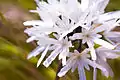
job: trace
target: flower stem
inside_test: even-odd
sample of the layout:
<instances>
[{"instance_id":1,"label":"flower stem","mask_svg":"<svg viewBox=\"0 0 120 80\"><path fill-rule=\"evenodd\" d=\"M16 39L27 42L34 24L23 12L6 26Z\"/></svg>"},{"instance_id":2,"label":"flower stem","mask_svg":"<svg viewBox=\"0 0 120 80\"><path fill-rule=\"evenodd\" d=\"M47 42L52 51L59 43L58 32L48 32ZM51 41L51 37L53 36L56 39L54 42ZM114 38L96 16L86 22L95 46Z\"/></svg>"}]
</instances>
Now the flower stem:
<instances>
[{"instance_id":1,"label":"flower stem","mask_svg":"<svg viewBox=\"0 0 120 80\"><path fill-rule=\"evenodd\" d=\"M55 80L59 80L60 77L57 76L58 72L61 70L62 66L62 61L60 59L59 63L56 74Z\"/></svg>"}]
</instances>

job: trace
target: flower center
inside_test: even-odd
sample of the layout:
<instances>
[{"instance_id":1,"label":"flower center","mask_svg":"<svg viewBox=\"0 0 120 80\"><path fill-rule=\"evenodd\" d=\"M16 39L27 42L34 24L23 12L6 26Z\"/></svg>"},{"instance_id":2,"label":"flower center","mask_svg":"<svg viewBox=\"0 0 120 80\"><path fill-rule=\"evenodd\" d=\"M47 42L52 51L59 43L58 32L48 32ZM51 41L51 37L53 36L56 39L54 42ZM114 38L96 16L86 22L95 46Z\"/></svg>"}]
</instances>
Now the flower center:
<instances>
[{"instance_id":1,"label":"flower center","mask_svg":"<svg viewBox=\"0 0 120 80\"><path fill-rule=\"evenodd\" d=\"M90 38L90 34L84 34L83 37L86 38Z\"/></svg>"}]
</instances>

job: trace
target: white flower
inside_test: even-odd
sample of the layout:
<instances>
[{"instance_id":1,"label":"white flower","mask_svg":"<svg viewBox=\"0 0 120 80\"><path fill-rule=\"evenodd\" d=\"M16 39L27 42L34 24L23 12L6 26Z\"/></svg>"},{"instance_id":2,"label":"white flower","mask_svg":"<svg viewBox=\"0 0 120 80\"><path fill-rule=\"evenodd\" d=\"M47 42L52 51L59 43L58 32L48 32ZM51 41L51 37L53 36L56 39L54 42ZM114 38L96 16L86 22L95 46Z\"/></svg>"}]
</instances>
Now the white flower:
<instances>
[{"instance_id":1,"label":"white flower","mask_svg":"<svg viewBox=\"0 0 120 80\"><path fill-rule=\"evenodd\" d=\"M32 52L28 55L28 58L30 58L37 55L41 52L42 52L41 57L38 61L37 66L38 67L39 66L41 62L44 58L48 51L48 50L52 51L51 50L53 51L51 52L49 57L44 61L43 65L47 67L48 67L57 56L58 54L59 56L59 60L62 59L62 64L65 65L66 65L66 58L68 55L69 51L69 47L72 47L72 44L70 40L69 42L67 36L66 38L61 40L57 40L59 37L60 36L56 35L55 36L57 39L55 39L44 37L38 37L38 42L36 43L40 46L38 47Z\"/></svg>"},{"instance_id":2,"label":"white flower","mask_svg":"<svg viewBox=\"0 0 120 80\"><path fill-rule=\"evenodd\" d=\"M38 59L37 67L38 67L46 55L48 51L51 47L51 45L55 44L59 44L59 42L57 40L45 37L37 37L34 39L38 40L37 45L38 43L38 47L34 50L28 55L28 59L32 57L34 57L41 53L41 56L39 60ZM27 41L32 41L30 39Z\"/></svg>"},{"instance_id":3,"label":"white flower","mask_svg":"<svg viewBox=\"0 0 120 80\"><path fill-rule=\"evenodd\" d=\"M79 8L76 8L74 12L72 12L69 16L70 19L75 22L75 25L71 27L71 28L61 35L61 39L62 38L68 34L69 33L74 32L72 31L78 27L81 27L87 29L89 29L89 24L90 26L92 22L96 22L97 19L99 15L103 13L105 8L108 3L109 0L91 0L93 1L89 0L81 0L81 4L77 7Z\"/></svg>"},{"instance_id":4,"label":"white flower","mask_svg":"<svg viewBox=\"0 0 120 80\"><path fill-rule=\"evenodd\" d=\"M50 55L46 60L44 63L44 64L47 68L51 63L57 56L59 54L60 54L59 57L59 59L62 59L62 64L65 65L66 63L66 58L68 55L69 51L69 47L72 47L72 44L70 40L69 42L67 37L64 38L66 39L59 40L59 35L55 34L52 35L54 35L56 39L52 38L49 37L48 34L45 34L41 33L39 29L35 29L38 27L31 27L33 28L29 28L25 30L26 34L27 32L29 36L32 36L26 41L28 42L32 42L30 41L36 40L37 42L38 47L34 50L28 55L28 59L32 57L34 57L41 53L41 56L39 60L38 59L37 67L38 67L46 55L49 50L51 51L52 50L51 54Z\"/></svg>"},{"instance_id":5,"label":"white flower","mask_svg":"<svg viewBox=\"0 0 120 80\"><path fill-rule=\"evenodd\" d=\"M120 57L120 54L116 54L119 52L120 52L120 50L116 49L116 50L107 49L103 47L100 47L96 49L97 58L96 63L102 66L106 69L106 71L102 71L102 74L107 77L111 76L112 78L113 76L114 75L112 70L107 62L107 59L114 59ZM96 69L95 66L94 69Z\"/></svg>"},{"instance_id":6,"label":"white flower","mask_svg":"<svg viewBox=\"0 0 120 80\"><path fill-rule=\"evenodd\" d=\"M120 15L119 14L120 14L120 11L108 12L108 13L105 13L98 16L97 20L96 20L98 23L103 23L109 21L115 20L120 18ZM104 0L105 1L105 0ZM106 1L107 1L107 0Z\"/></svg>"},{"instance_id":7,"label":"white flower","mask_svg":"<svg viewBox=\"0 0 120 80\"><path fill-rule=\"evenodd\" d=\"M118 43L120 42L120 32L116 31L112 31L116 26L120 26L120 20L116 20L118 19L115 20L110 23L109 23L108 27L109 27L103 34L104 38L113 44Z\"/></svg>"},{"instance_id":8,"label":"white flower","mask_svg":"<svg viewBox=\"0 0 120 80\"><path fill-rule=\"evenodd\" d=\"M78 68L79 78L79 80L86 80L86 78L84 68L87 68L85 69L90 70L89 65L93 67L97 67L97 68L102 70L103 71L107 71L104 69L105 68L97 64L93 61L90 60L89 58L90 58L89 54L87 54L89 51L89 49L85 49L84 51L80 53L76 50L75 49L74 53L69 54L71 55L69 59L67 61L66 65L62 68L58 74L59 77L61 77L65 75L68 71L69 70L71 69L73 73L75 69Z\"/></svg>"},{"instance_id":9,"label":"white flower","mask_svg":"<svg viewBox=\"0 0 120 80\"><path fill-rule=\"evenodd\" d=\"M61 16L61 19L57 18L59 19L55 22L55 25L53 29L54 29L54 32L56 32L60 35L61 35L67 31L67 30L71 29L72 26L74 26L74 22L72 21L68 18L64 16Z\"/></svg>"},{"instance_id":10,"label":"white flower","mask_svg":"<svg viewBox=\"0 0 120 80\"><path fill-rule=\"evenodd\" d=\"M26 32L30 38L28 38L26 42L37 41L37 43L38 47L31 52L28 56L28 59L32 57L34 57L40 54L41 54L41 56L38 61L37 66L38 67L41 63L49 51L49 55L43 63L44 66L47 67L51 64L54 59L58 56L58 57L60 61L61 59L63 68L61 70L58 74L59 78L65 75L71 68L72 72L77 68L78 68L78 72L79 74L80 80L86 80L84 68L88 70L90 69L89 66L93 67L94 69L94 80L96 79L96 68L100 69L102 72L106 77L114 75L111 69L107 63L107 59L112 59L117 58L120 56L115 52L120 52L119 47L116 48L116 50L112 50L117 46L118 46L120 39L120 32L112 31L116 26L120 26L120 11L111 12L105 13L105 8L110 0L80 0L80 2L77 0L47 0L47 2L43 1L35 0L37 4L37 6L36 10L31 10L30 12L38 13L40 17L40 20L37 20L27 21L23 23L26 26L33 26L24 30L25 34ZM89 48L82 51L82 48L80 54L76 49L73 53L69 51L70 47L73 47L72 40L74 43L74 40L78 40L82 41L82 45L80 44L78 45L83 46L86 42ZM95 49L95 44L97 44L101 46L97 49ZM89 52L90 50L91 55L90 57ZM82 29L77 31L76 29ZM52 35L54 37L51 37L51 33Z\"/></svg>"},{"instance_id":11,"label":"white flower","mask_svg":"<svg viewBox=\"0 0 120 80\"><path fill-rule=\"evenodd\" d=\"M108 40L110 43L115 44L120 43L120 32L114 31L109 31L111 32L106 32L103 34L106 40Z\"/></svg>"},{"instance_id":12,"label":"white flower","mask_svg":"<svg viewBox=\"0 0 120 80\"><path fill-rule=\"evenodd\" d=\"M112 19L107 21L104 22L104 24L103 22L101 26L104 28L98 27L97 26L97 30L102 30L100 31L104 30L104 32L102 34L104 38L108 41L113 44L118 43L119 43L120 39L120 32L116 31L114 31L112 30L118 26L120 26L120 20L116 18L117 19L112 18L113 16L113 12L110 16L110 13L108 16ZM114 14L117 13L118 15L118 12L114 12ZM119 11L119 13L120 13L120 12ZM103 15L103 17L104 17L104 16Z\"/></svg>"},{"instance_id":13,"label":"white flower","mask_svg":"<svg viewBox=\"0 0 120 80\"><path fill-rule=\"evenodd\" d=\"M91 28L89 30L83 29L81 33L76 33L72 36L70 38L71 40L82 39L82 43L85 44L83 43L87 43L88 47L90 48L91 54L93 60L96 60L96 54L94 48L94 43L101 45L109 49L113 49L116 47L114 46L108 42L100 38L103 36L97 33L102 32L102 30L100 30L104 27L100 26L99 25L99 29L94 27L95 26L91 26Z\"/></svg>"},{"instance_id":14,"label":"white flower","mask_svg":"<svg viewBox=\"0 0 120 80\"><path fill-rule=\"evenodd\" d=\"M59 55L59 60L62 59L62 65L66 65L66 58L69 54L69 47L72 47L72 44L70 40L69 42L67 36L66 38L59 41L58 42L57 44L52 43L54 44L53 47L54 45L53 50L50 55L43 63L44 66L47 67L51 64L54 59Z\"/></svg>"},{"instance_id":15,"label":"white flower","mask_svg":"<svg viewBox=\"0 0 120 80\"><path fill-rule=\"evenodd\" d=\"M34 26L30 28L27 28L25 31L25 33L29 34L29 36L34 35L32 34L37 35L39 35L40 36L44 34L49 34L53 32L55 32L60 35L64 34L64 33L72 28L75 24L75 23L68 18L64 16L61 15L60 19L59 17L56 17L56 21L55 22L51 20L48 19L48 21L44 21L38 20L28 21L24 22L24 25L29 26ZM62 39L61 37L60 41Z\"/></svg>"}]
</instances>

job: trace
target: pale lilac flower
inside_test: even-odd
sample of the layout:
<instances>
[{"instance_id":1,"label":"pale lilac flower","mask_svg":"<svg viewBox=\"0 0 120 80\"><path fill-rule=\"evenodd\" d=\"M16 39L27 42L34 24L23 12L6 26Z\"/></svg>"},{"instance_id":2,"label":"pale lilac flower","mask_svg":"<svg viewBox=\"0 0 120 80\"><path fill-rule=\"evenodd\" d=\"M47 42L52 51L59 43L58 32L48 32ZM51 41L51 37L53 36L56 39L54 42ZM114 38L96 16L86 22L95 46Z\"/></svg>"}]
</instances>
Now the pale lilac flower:
<instances>
[{"instance_id":1,"label":"pale lilac flower","mask_svg":"<svg viewBox=\"0 0 120 80\"><path fill-rule=\"evenodd\" d=\"M75 49L74 53L70 53L70 57L67 61L66 65L62 68L58 74L59 78L60 77L64 76L71 68L71 70L73 73L75 69L78 68L79 78L79 80L86 80L86 78L84 68L87 68L85 69L90 70L89 66L94 67L98 67L96 68L103 70L101 71L106 71L106 69L98 64L97 64L93 61L88 58L90 58L89 54L87 54L89 51L89 49L86 49L80 53L76 50Z\"/></svg>"},{"instance_id":2,"label":"pale lilac flower","mask_svg":"<svg viewBox=\"0 0 120 80\"><path fill-rule=\"evenodd\" d=\"M32 28L28 28L24 31L27 33L31 35L30 33L37 34L35 35L40 34L38 35L43 34L49 34L53 32L56 32L60 35L67 31L68 30L73 26L74 26L74 22L69 20L67 17L63 16L60 17L62 18L57 17L57 21L53 24L55 25L51 24L54 22L50 21L46 22L48 21L45 22L41 21L36 20L38 21L34 20L36 21L32 20L34 21L28 21L24 22L24 25L29 26L34 26Z\"/></svg>"},{"instance_id":3,"label":"pale lilac flower","mask_svg":"<svg viewBox=\"0 0 120 80\"><path fill-rule=\"evenodd\" d=\"M26 26L33 26L24 30L25 34L26 32L30 38L28 38L26 42L31 42L35 40L37 43L38 47L31 52L28 56L28 59L32 57L36 57L37 55L41 54L41 56L38 61L37 66L38 67L41 63L43 61L43 65L47 68L58 55L58 57L60 61L61 59L63 68L61 70L58 74L59 78L65 75L71 68L72 72L78 67L78 71L80 80L86 80L86 78L84 68L88 70L90 69L89 66L93 67L94 69L93 73L94 73L93 79L95 80L97 71L96 68L100 69L102 72L106 77L114 75L110 67L107 63L107 59L112 59L117 58L120 56L119 55L115 53L120 52L118 45L120 41L120 32L112 31L112 30L118 26L120 26L120 11L111 12L105 13L105 9L109 1L110 0L80 0L80 2L77 0L47 0L47 2L43 1L35 0L37 4L37 6L36 10L32 10L29 12L33 12L39 14L41 20L37 20L27 21L23 23ZM79 52L75 49L74 53L70 52L70 47L73 47L72 41L73 42L76 40L81 40L82 42L83 47L86 42L89 48ZM48 56L44 62L43 60L48 52L49 52ZM78 28L82 30L81 32L76 32L76 28L77 30ZM97 43L100 47L94 47ZM51 33L54 37L50 37ZM90 50L91 55L90 57L89 52Z\"/></svg>"},{"instance_id":4,"label":"pale lilac flower","mask_svg":"<svg viewBox=\"0 0 120 80\"><path fill-rule=\"evenodd\" d=\"M70 40L69 42L67 37L64 37L66 38L59 41L58 42L57 44L52 43L54 44L53 47L54 45L53 50L49 56L43 63L44 66L47 67L51 64L54 59L59 55L59 60L62 59L62 64L63 66L66 65L66 58L69 54L69 48L72 47L72 44Z\"/></svg>"},{"instance_id":5,"label":"pale lilac flower","mask_svg":"<svg viewBox=\"0 0 120 80\"><path fill-rule=\"evenodd\" d=\"M109 1L110 0L81 0L81 2L79 6L77 6L79 7L75 9L74 12L72 12L69 16L70 19L75 22L75 25L70 29L61 35L61 39L62 38L68 34L69 33L74 32L72 31L78 27L81 27L87 29L89 29L89 24L90 26L93 21L93 23L98 21L95 20L98 20L99 16L104 13L104 10Z\"/></svg>"},{"instance_id":6,"label":"pale lilac flower","mask_svg":"<svg viewBox=\"0 0 120 80\"><path fill-rule=\"evenodd\" d=\"M113 21L114 20L116 21L118 19L120 18L120 15L119 14L120 14L120 11L108 12L108 13L100 14L96 20L97 23L104 23L104 22ZM112 25L111 27L113 27ZM105 0L104 0L105 1ZM107 1L107 0L106 1Z\"/></svg>"},{"instance_id":7,"label":"pale lilac flower","mask_svg":"<svg viewBox=\"0 0 120 80\"><path fill-rule=\"evenodd\" d=\"M70 40L69 42L67 36L65 39L59 40L51 38L44 37L40 37L40 36L35 39L38 40L37 44L39 45L34 51L33 49L33 53L32 51L28 56L28 58L30 58L34 56L34 57L41 53L41 56L39 60L38 59L37 68L39 66L41 62L44 58L46 55L48 51L48 50L53 51L49 54L51 55L45 60L43 64L44 64L44 66L48 67L51 63L57 56L58 54L59 56L59 60L62 59L62 64L65 65L66 63L66 57L68 56L69 52L69 47L72 47L72 44ZM56 34L56 39L58 37L59 38Z\"/></svg>"},{"instance_id":8,"label":"pale lilac flower","mask_svg":"<svg viewBox=\"0 0 120 80\"><path fill-rule=\"evenodd\" d=\"M64 66L66 63L66 58L69 52L69 47L72 47L72 44L70 40L69 42L67 37L64 38L66 39L59 40L59 35L55 34L57 35L54 34L54 35L56 39L52 38L49 37L47 33L45 34L41 33L38 26L34 26L36 27L29 28L25 30L26 33L30 36L32 36L26 41L28 42L32 42L30 41L36 40L37 42L38 47L34 50L28 55L28 59L32 57L34 57L41 53L41 56L39 60L38 59L37 67L38 67L46 55L49 50L52 51L50 55L46 60L44 63L44 64L47 68L51 63L57 56L59 54L60 54L59 57L59 59L62 59L62 62ZM36 29L37 28L39 29Z\"/></svg>"},{"instance_id":9,"label":"pale lilac flower","mask_svg":"<svg viewBox=\"0 0 120 80\"><path fill-rule=\"evenodd\" d=\"M107 71L102 71L102 74L107 77L111 76L112 78L113 76L114 75L112 70L107 62L107 59L115 59L120 57L120 53L119 55L120 49L117 49L113 50L102 47L100 47L96 49L97 60L95 62L100 65L104 67L106 70ZM96 70L96 67L94 67L94 70Z\"/></svg>"},{"instance_id":10,"label":"pale lilac flower","mask_svg":"<svg viewBox=\"0 0 120 80\"><path fill-rule=\"evenodd\" d=\"M88 30L84 29L83 28L81 33L76 33L72 36L70 38L71 40L82 39L82 43L85 44L86 42L89 48L90 48L91 54L93 60L96 60L96 55L94 47L94 43L98 44L109 49L113 49L116 47L114 46L108 42L100 38L103 36L97 33L102 32L101 30L103 27L104 26L99 26L99 30L93 26L90 26L92 27Z\"/></svg>"},{"instance_id":11,"label":"pale lilac flower","mask_svg":"<svg viewBox=\"0 0 120 80\"><path fill-rule=\"evenodd\" d=\"M97 27L97 30L102 30L100 31L104 30L104 32L102 34L103 37L108 41L113 44L118 43L119 43L120 39L120 32L116 31L113 31L113 29L114 29L118 26L120 26L120 20L116 18L117 19L112 18L113 14L111 14L111 17L109 14L109 18L110 16L112 20L106 21L104 23L103 22L101 26L104 27L102 29L99 27ZM118 13L118 12L114 12L114 14L117 13ZM103 15L103 17L104 17L104 16ZM107 26L107 27L106 28L106 26ZM120 12L119 12L119 13L120 13Z\"/></svg>"}]
</instances>

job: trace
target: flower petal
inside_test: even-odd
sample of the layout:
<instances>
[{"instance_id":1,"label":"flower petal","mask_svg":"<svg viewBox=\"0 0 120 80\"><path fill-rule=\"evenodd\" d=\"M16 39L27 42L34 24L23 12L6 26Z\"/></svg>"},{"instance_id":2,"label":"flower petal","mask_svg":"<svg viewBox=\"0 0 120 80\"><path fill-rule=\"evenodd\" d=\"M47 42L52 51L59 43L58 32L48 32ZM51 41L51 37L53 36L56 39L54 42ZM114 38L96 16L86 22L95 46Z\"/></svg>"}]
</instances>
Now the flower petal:
<instances>
[{"instance_id":1,"label":"flower petal","mask_svg":"<svg viewBox=\"0 0 120 80\"><path fill-rule=\"evenodd\" d=\"M82 11L84 11L88 8L90 0L81 0L81 7Z\"/></svg>"},{"instance_id":2,"label":"flower petal","mask_svg":"<svg viewBox=\"0 0 120 80\"><path fill-rule=\"evenodd\" d=\"M79 64L78 69L79 76L79 80L86 80L86 78L84 68L81 64Z\"/></svg>"},{"instance_id":3,"label":"flower petal","mask_svg":"<svg viewBox=\"0 0 120 80\"><path fill-rule=\"evenodd\" d=\"M60 77L64 76L68 71L71 67L71 66L72 65L68 64L67 65L63 67L57 75Z\"/></svg>"},{"instance_id":4,"label":"flower petal","mask_svg":"<svg viewBox=\"0 0 120 80\"><path fill-rule=\"evenodd\" d=\"M101 12L99 13L104 13L104 11L107 5L110 0L103 0L99 3L98 10Z\"/></svg>"},{"instance_id":5,"label":"flower petal","mask_svg":"<svg viewBox=\"0 0 120 80\"><path fill-rule=\"evenodd\" d=\"M60 48L62 47L59 47L55 49L51 54L43 63L44 66L47 67L48 67L57 56L60 52L61 51Z\"/></svg>"},{"instance_id":6,"label":"flower petal","mask_svg":"<svg viewBox=\"0 0 120 80\"><path fill-rule=\"evenodd\" d=\"M41 45L54 44L58 44L58 41L52 38L42 37L38 37L39 42L38 40L37 44Z\"/></svg>"},{"instance_id":7,"label":"flower petal","mask_svg":"<svg viewBox=\"0 0 120 80\"><path fill-rule=\"evenodd\" d=\"M77 33L73 34L73 36L70 36L69 39L74 40L78 39L82 39L83 35L82 33Z\"/></svg>"},{"instance_id":8,"label":"flower petal","mask_svg":"<svg viewBox=\"0 0 120 80\"><path fill-rule=\"evenodd\" d=\"M86 63L84 63L84 67L88 70L90 70L90 68L88 64Z\"/></svg>"},{"instance_id":9,"label":"flower petal","mask_svg":"<svg viewBox=\"0 0 120 80\"><path fill-rule=\"evenodd\" d=\"M25 26L29 26L36 25L45 26L45 23L43 21L37 20L33 20L31 21L27 21L23 23Z\"/></svg>"},{"instance_id":10,"label":"flower petal","mask_svg":"<svg viewBox=\"0 0 120 80\"><path fill-rule=\"evenodd\" d=\"M93 43L91 41L87 41L88 46L89 46L92 59L92 60L96 60L96 55Z\"/></svg>"},{"instance_id":11,"label":"flower petal","mask_svg":"<svg viewBox=\"0 0 120 80\"><path fill-rule=\"evenodd\" d=\"M32 37L28 38L26 42L28 43L33 41L37 38L34 36L30 36Z\"/></svg>"},{"instance_id":12,"label":"flower petal","mask_svg":"<svg viewBox=\"0 0 120 80\"><path fill-rule=\"evenodd\" d=\"M106 53L106 57L110 59L114 59L120 57L120 54L113 53L109 52L104 52ZM119 52L120 52L120 51L119 50Z\"/></svg>"},{"instance_id":13,"label":"flower petal","mask_svg":"<svg viewBox=\"0 0 120 80\"><path fill-rule=\"evenodd\" d=\"M115 12L110 12L100 15L98 19L98 22L102 23L109 20L120 18L120 11L113 11Z\"/></svg>"},{"instance_id":14,"label":"flower petal","mask_svg":"<svg viewBox=\"0 0 120 80\"><path fill-rule=\"evenodd\" d=\"M101 45L106 48L110 49L114 49L116 47L114 46L108 42L101 39L96 39L93 41L97 44Z\"/></svg>"},{"instance_id":15,"label":"flower petal","mask_svg":"<svg viewBox=\"0 0 120 80\"><path fill-rule=\"evenodd\" d=\"M38 46L38 47L31 52L28 56L27 59L29 59L34 56L36 56L42 52L45 48L45 47Z\"/></svg>"},{"instance_id":16,"label":"flower petal","mask_svg":"<svg viewBox=\"0 0 120 80\"><path fill-rule=\"evenodd\" d=\"M114 32L116 31L112 32L113 31L106 33L105 34L106 37L111 37L115 38L116 37L120 37L120 32Z\"/></svg>"},{"instance_id":17,"label":"flower petal","mask_svg":"<svg viewBox=\"0 0 120 80\"><path fill-rule=\"evenodd\" d=\"M84 61L94 68L97 68L103 71L106 71L106 69L102 66L96 63L95 62L88 59L87 59Z\"/></svg>"},{"instance_id":18,"label":"flower petal","mask_svg":"<svg viewBox=\"0 0 120 80\"><path fill-rule=\"evenodd\" d=\"M62 59L62 64L63 66L66 65L66 58L68 55L69 51L65 49L63 49L61 53L59 55L59 60Z\"/></svg>"},{"instance_id":19,"label":"flower petal","mask_svg":"<svg viewBox=\"0 0 120 80\"><path fill-rule=\"evenodd\" d=\"M41 56L37 63L37 68L39 66L47 53L49 48L49 44L44 51L41 55Z\"/></svg>"},{"instance_id":20,"label":"flower petal","mask_svg":"<svg viewBox=\"0 0 120 80\"><path fill-rule=\"evenodd\" d=\"M57 4L58 2L58 0L48 0L46 1L50 4Z\"/></svg>"},{"instance_id":21,"label":"flower petal","mask_svg":"<svg viewBox=\"0 0 120 80\"><path fill-rule=\"evenodd\" d=\"M103 74L107 77L109 77L109 74L112 78L114 74L113 73L113 72L111 68L107 63L108 62L103 61L105 60L98 59L98 63L103 66L106 70L107 71L102 70L102 74Z\"/></svg>"}]
</instances>

